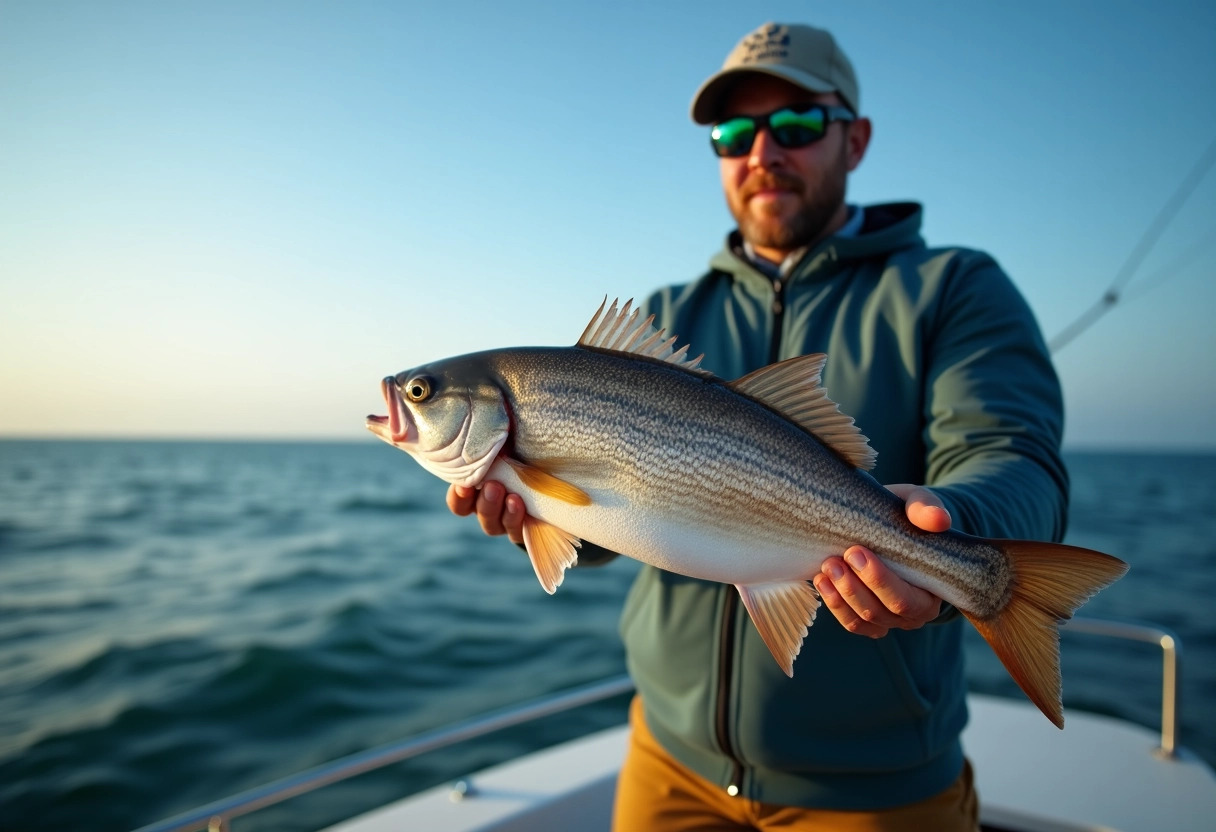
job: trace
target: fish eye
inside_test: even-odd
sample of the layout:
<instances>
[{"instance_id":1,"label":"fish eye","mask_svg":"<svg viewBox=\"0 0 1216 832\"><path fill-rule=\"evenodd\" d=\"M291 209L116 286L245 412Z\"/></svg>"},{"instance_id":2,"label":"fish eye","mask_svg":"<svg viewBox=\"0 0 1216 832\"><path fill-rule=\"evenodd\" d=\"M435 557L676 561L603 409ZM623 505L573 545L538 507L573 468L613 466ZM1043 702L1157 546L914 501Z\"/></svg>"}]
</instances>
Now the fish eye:
<instances>
[{"instance_id":1,"label":"fish eye","mask_svg":"<svg viewBox=\"0 0 1216 832\"><path fill-rule=\"evenodd\" d=\"M418 376L408 381L404 388L404 392L407 398L413 402L422 402L430 396L432 391L432 383L430 379L424 376Z\"/></svg>"}]
</instances>

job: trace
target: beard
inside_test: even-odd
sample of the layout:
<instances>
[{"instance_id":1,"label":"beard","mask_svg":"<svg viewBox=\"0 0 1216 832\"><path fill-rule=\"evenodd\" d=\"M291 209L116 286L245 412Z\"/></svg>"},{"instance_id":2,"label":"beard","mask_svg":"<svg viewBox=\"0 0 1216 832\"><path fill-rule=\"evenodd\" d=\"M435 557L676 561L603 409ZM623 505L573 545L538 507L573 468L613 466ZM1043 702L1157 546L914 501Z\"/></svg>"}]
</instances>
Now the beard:
<instances>
[{"instance_id":1,"label":"beard","mask_svg":"<svg viewBox=\"0 0 1216 832\"><path fill-rule=\"evenodd\" d=\"M842 152L836 163L825 171L819 182L810 185L801 178L785 171L758 170L744 182L729 206L744 239L754 246L790 251L809 245L821 238L845 199L847 172L846 149L842 145ZM781 200L760 205L749 204L750 197L760 191L774 189L786 192L798 198L799 204L792 215L786 215Z\"/></svg>"}]
</instances>

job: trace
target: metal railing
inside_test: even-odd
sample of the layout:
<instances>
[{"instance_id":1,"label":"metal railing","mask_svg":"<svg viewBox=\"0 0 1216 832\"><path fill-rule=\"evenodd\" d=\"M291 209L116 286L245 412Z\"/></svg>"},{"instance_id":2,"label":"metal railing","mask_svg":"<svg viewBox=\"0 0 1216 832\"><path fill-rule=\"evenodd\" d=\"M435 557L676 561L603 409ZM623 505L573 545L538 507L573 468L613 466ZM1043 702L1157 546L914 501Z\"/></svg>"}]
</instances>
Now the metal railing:
<instances>
[{"instance_id":1,"label":"metal railing","mask_svg":"<svg viewBox=\"0 0 1216 832\"><path fill-rule=\"evenodd\" d=\"M1161 744L1157 751L1158 756L1171 759L1177 756L1180 718L1178 700L1179 690L1178 681L1181 646L1180 638L1170 630L1154 625L1119 620L1078 617L1069 620L1060 626L1062 630L1157 644L1163 650L1161 724Z\"/></svg>"},{"instance_id":2,"label":"metal railing","mask_svg":"<svg viewBox=\"0 0 1216 832\"><path fill-rule=\"evenodd\" d=\"M634 689L629 676L619 676L581 687L522 706L516 706L332 761L308 770L203 806L160 822L140 828L137 832L193 832L204 829L214 832L228 832L231 820L311 791L399 762L507 728L628 693ZM1177 636L1164 628L1132 622L1089 618L1073 618L1061 626L1069 631L1158 644L1164 652L1160 756L1173 759L1177 754L1178 727L1178 677L1181 643Z\"/></svg>"}]
</instances>

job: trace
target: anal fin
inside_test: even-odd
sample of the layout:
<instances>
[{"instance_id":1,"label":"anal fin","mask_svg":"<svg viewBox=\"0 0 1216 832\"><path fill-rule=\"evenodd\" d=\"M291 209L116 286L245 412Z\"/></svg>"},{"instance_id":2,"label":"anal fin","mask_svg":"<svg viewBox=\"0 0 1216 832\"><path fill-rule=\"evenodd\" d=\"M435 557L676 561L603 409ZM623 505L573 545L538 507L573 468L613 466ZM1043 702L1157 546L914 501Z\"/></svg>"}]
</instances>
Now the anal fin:
<instances>
[{"instance_id":1,"label":"anal fin","mask_svg":"<svg viewBox=\"0 0 1216 832\"><path fill-rule=\"evenodd\" d=\"M525 517L523 528L524 544L537 577L545 591L552 596L564 578L564 570L578 563L576 547L581 545L579 538L541 520L531 517Z\"/></svg>"},{"instance_id":2,"label":"anal fin","mask_svg":"<svg viewBox=\"0 0 1216 832\"><path fill-rule=\"evenodd\" d=\"M819 595L805 580L745 585L735 585L762 639L786 675L793 677L793 663L799 652L820 604Z\"/></svg>"}]
</instances>

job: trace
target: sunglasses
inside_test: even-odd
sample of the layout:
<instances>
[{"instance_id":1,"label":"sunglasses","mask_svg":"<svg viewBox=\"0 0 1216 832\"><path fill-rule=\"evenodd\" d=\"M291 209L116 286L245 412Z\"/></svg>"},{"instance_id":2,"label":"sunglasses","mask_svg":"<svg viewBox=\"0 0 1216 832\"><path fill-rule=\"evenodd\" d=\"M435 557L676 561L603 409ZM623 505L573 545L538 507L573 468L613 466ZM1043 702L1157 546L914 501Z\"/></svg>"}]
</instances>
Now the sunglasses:
<instances>
[{"instance_id":1,"label":"sunglasses","mask_svg":"<svg viewBox=\"0 0 1216 832\"><path fill-rule=\"evenodd\" d=\"M811 105L801 109L786 107L762 116L740 116L715 124L710 134L711 146L718 157L742 157L750 152L756 136L761 129L767 127L773 139L782 148L795 149L807 146L823 138L830 123L834 121L851 122L856 118L849 108L842 106Z\"/></svg>"}]
</instances>

